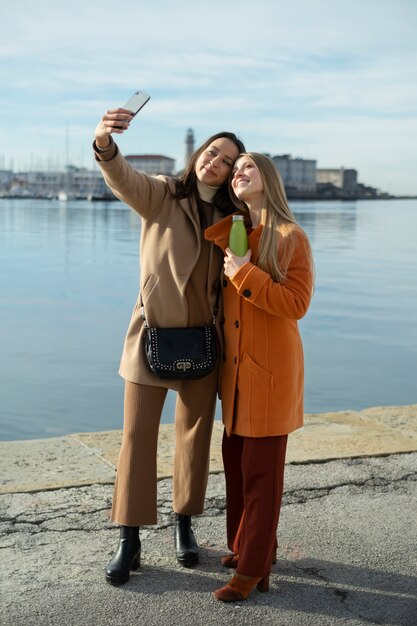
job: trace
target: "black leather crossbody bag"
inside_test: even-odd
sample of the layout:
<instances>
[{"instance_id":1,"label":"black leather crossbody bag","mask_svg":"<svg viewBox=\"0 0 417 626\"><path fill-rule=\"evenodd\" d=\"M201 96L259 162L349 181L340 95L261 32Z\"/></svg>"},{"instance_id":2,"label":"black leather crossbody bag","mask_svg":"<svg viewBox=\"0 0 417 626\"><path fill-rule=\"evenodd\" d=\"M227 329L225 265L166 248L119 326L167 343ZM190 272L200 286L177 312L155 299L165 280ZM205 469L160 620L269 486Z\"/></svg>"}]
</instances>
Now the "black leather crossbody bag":
<instances>
[{"instance_id":1,"label":"black leather crossbody bag","mask_svg":"<svg viewBox=\"0 0 417 626\"><path fill-rule=\"evenodd\" d=\"M219 287L212 324L200 327L166 328L150 327L146 320L143 304L141 308L141 312L144 323L145 340L144 342L146 359L153 374L162 379L196 379L204 377L214 369L217 357L215 320L216 318L220 289Z\"/></svg>"},{"instance_id":2,"label":"black leather crossbody bag","mask_svg":"<svg viewBox=\"0 0 417 626\"><path fill-rule=\"evenodd\" d=\"M161 328L145 326L145 353L151 371L161 379L197 379L205 376L213 370L216 360L216 345L215 326L214 324L201 327L171 328Z\"/></svg>"}]
</instances>

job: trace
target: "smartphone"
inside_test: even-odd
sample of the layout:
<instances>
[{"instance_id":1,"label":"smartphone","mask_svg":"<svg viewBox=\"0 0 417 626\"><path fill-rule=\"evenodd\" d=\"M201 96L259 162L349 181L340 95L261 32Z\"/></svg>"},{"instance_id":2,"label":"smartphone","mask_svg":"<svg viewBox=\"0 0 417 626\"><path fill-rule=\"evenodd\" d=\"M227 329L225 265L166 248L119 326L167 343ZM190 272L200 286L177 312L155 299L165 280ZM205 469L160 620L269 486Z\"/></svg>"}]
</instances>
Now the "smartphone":
<instances>
[{"instance_id":1,"label":"smartphone","mask_svg":"<svg viewBox=\"0 0 417 626\"><path fill-rule=\"evenodd\" d=\"M122 108L132 111L136 115L150 99L150 95L142 91L136 91L129 99Z\"/></svg>"}]
</instances>

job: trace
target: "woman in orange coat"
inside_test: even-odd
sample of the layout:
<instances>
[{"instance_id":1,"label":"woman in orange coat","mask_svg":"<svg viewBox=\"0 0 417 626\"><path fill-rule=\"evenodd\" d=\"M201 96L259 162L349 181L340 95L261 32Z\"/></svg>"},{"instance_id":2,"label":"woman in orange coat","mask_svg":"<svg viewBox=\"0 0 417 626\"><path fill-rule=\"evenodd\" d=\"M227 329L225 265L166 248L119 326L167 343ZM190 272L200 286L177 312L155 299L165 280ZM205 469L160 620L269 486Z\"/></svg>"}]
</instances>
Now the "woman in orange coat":
<instances>
[{"instance_id":1,"label":"woman in orange coat","mask_svg":"<svg viewBox=\"0 0 417 626\"><path fill-rule=\"evenodd\" d=\"M297 222L287 203L284 187L279 173L272 159L257 153L245 153L240 155L234 166L231 184L235 202L245 216L249 239L249 250L245 256L239 258L227 247L232 220L230 216L206 230L206 238L213 240L225 253L223 282L225 353L221 376L221 392L223 419L225 429L222 448L226 482L227 510L227 541L232 554L222 559L223 564L236 569L236 573L226 586L214 592L216 599L227 602L246 599L255 586L261 591L268 591L270 569L276 553L276 534L283 490L284 466L288 434L303 425L303 388L304 384L303 351L297 321L305 315L309 306L313 289L313 262L308 238Z\"/></svg>"}]
</instances>

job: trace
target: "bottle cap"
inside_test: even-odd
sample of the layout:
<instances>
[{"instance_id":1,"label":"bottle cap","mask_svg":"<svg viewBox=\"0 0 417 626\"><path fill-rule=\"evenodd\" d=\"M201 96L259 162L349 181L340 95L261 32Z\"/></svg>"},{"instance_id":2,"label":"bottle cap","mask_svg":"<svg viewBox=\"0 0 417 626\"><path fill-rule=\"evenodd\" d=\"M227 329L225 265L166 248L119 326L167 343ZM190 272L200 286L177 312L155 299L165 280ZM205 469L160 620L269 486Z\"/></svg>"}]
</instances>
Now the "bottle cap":
<instances>
[{"instance_id":1,"label":"bottle cap","mask_svg":"<svg viewBox=\"0 0 417 626\"><path fill-rule=\"evenodd\" d=\"M232 217L232 221L244 220L244 216L242 215L233 215Z\"/></svg>"}]
</instances>

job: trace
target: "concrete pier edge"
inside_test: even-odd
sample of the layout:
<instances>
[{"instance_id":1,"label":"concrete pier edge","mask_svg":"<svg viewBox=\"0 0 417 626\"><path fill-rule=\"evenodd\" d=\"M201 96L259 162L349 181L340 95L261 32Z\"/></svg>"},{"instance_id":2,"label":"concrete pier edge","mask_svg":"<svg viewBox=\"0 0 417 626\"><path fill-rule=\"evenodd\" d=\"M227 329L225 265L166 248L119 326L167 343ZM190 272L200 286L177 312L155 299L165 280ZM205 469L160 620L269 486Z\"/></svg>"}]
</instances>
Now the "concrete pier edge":
<instances>
[{"instance_id":1,"label":"concrete pier edge","mask_svg":"<svg viewBox=\"0 0 417 626\"><path fill-rule=\"evenodd\" d=\"M45 439L0 442L1 475L0 494L15 493L26 493L95 484L112 484L115 479L115 474L122 436L122 430L88 433L79 433ZM343 411L315 414L305 414L305 428L290 434L286 464L318 463L339 459L372 456L383 456L417 451L417 404L403 406L388 406L367 408L361 411ZM174 428L173 424L161 424L158 445L158 480L172 476L172 466L175 447ZM221 455L222 423L215 421L211 445L210 473L219 473L223 471Z\"/></svg>"}]
</instances>

